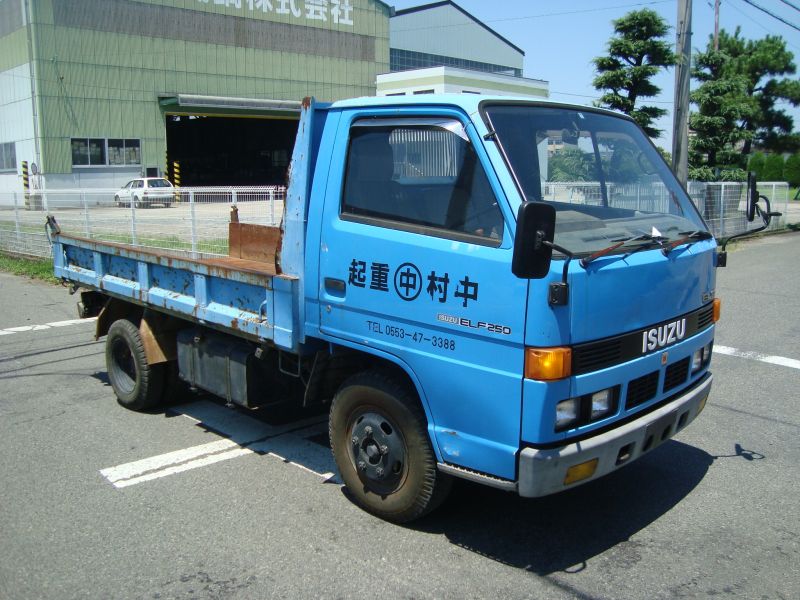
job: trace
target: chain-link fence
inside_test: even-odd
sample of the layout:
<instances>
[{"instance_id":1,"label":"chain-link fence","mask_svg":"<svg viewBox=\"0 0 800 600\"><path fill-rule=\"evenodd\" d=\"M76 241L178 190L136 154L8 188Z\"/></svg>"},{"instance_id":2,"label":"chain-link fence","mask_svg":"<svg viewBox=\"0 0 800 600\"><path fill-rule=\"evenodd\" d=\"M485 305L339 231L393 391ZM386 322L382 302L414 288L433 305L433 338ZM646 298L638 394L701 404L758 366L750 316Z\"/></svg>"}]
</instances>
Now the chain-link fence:
<instances>
[{"instance_id":1,"label":"chain-link fence","mask_svg":"<svg viewBox=\"0 0 800 600\"><path fill-rule=\"evenodd\" d=\"M136 200L118 196L118 190L89 189L81 190L56 190L33 193L0 193L0 250L25 256L50 257L50 249L44 226L46 213L53 215L64 232L101 241L117 242L164 250L190 251L195 255L228 255L228 226L232 206L237 206L239 222L267 225L279 225L282 217L286 190L281 186L266 187L169 188L169 194Z\"/></svg>"},{"instance_id":2,"label":"chain-link fence","mask_svg":"<svg viewBox=\"0 0 800 600\"><path fill-rule=\"evenodd\" d=\"M39 191L26 194L19 192L0 192L0 250L25 256L50 257L50 249L44 228L45 214L53 214L64 232L103 241L119 242L158 249L188 251L196 255L228 255L228 225L231 207L236 205L240 222L278 226L282 217L286 191L282 186L262 187L170 188L168 195L139 203L118 197L119 190L88 189ZM717 183L689 182L688 192L715 236L721 239L757 226L761 222L748 223L744 217L746 184L723 182ZM668 212L670 200L664 185L633 185L615 186L607 184L606 193L612 206L634 210ZM543 187L545 200L592 205L601 205L601 188L598 182L550 182ZM786 214L789 201L789 188L786 182L760 182L758 191L770 199L773 210ZM774 219L770 229L785 228L786 216Z\"/></svg>"},{"instance_id":3,"label":"chain-link fence","mask_svg":"<svg viewBox=\"0 0 800 600\"><path fill-rule=\"evenodd\" d=\"M724 238L761 225L760 219L748 224L745 217L746 184L737 182L715 182L711 183L691 181L687 187L690 196L716 238ZM668 190L661 182L643 185L635 184L618 185L610 183L605 184L605 192L609 206L645 212L652 211L669 213L671 201ZM598 206L603 202L603 191L600 182L579 181L575 182L548 182L543 187L544 200ZM758 192L768 198L774 211L782 212L784 216L772 220L769 230L785 228L789 197L789 188L787 182L758 182Z\"/></svg>"}]
</instances>

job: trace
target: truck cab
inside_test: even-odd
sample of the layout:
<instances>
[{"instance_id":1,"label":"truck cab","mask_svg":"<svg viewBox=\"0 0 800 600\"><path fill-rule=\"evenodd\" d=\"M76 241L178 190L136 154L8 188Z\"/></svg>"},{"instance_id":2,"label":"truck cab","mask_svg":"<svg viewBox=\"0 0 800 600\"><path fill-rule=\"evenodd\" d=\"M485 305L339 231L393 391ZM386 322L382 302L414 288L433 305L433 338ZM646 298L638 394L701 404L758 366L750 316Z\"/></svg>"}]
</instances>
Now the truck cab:
<instances>
[{"instance_id":1,"label":"truck cab","mask_svg":"<svg viewBox=\"0 0 800 600\"><path fill-rule=\"evenodd\" d=\"M694 206L650 141L631 119L599 109L465 96L355 100L331 105L322 138L309 208L305 272L306 335L383 357L408 376L421 405L439 470L532 496L559 492L625 465L685 427L701 411L710 390L709 364L718 309L714 296L716 243ZM359 447L346 453L363 482L383 482ZM358 425L351 423L347 438L360 438Z\"/></svg>"}]
</instances>

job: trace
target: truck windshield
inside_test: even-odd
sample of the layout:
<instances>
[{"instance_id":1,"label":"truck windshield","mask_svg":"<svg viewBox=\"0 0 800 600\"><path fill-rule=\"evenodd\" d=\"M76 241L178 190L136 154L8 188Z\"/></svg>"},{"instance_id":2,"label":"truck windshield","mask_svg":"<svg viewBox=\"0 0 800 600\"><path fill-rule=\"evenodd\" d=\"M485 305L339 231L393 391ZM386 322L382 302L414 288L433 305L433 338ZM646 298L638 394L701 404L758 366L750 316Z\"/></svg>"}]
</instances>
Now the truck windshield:
<instances>
[{"instance_id":1,"label":"truck windshield","mask_svg":"<svg viewBox=\"0 0 800 600\"><path fill-rule=\"evenodd\" d=\"M687 231L706 231L706 227L694 206L656 150L637 126L628 120L588 109L551 107L528 104L485 105L484 115L526 200L552 203L557 212L555 242L577 254L591 253L607 247L615 240L648 234L674 240ZM619 252L628 252L630 247L620 247Z\"/></svg>"}]
</instances>

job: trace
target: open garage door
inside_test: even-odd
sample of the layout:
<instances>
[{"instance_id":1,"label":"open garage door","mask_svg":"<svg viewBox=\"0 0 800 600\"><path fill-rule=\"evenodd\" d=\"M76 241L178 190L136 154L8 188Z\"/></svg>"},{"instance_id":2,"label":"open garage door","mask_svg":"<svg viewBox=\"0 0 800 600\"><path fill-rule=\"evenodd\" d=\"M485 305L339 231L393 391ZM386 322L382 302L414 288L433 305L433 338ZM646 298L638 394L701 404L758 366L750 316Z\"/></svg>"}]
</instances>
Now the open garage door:
<instances>
[{"instance_id":1,"label":"open garage door","mask_svg":"<svg viewBox=\"0 0 800 600\"><path fill-rule=\"evenodd\" d=\"M179 94L161 97L159 101L164 111L166 130L168 174L171 181L175 182L174 162L180 163L180 186L249 186L285 185L300 114L300 101L268 100Z\"/></svg>"},{"instance_id":2,"label":"open garage door","mask_svg":"<svg viewBox=\"0 0 800 600\"><path fill-rule=\"evenodd\" d=\"M180 182L182 186L253 186L286 184L287 171L297 130L298 121L294 119L284 119L199 115L176 115L166 114L167 155L170 171L170 179L174 181L173 162L178 161L180 165Z\"/></svg>"}]
</instances>

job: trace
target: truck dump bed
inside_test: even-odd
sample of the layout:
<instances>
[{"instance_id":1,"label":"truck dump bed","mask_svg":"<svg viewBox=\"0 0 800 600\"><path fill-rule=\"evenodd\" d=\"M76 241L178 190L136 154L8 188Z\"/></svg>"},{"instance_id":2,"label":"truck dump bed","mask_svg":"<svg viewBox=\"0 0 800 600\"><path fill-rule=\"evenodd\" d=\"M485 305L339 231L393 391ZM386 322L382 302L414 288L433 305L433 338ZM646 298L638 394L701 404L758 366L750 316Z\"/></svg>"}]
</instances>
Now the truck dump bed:
<instances>
[{"instance_id":1,"label":"truck dump bed","mask_svg":"<svg viewBox=\"0 0 800 600\"><path fill-rule=\"evenodd\" d=\"M274 228L231 222L229 230L229 257L194 258L177 252L165 252L67 235L57 232L53 238L54 271L57 277L106 294L243 337L260 341L273 341L276 346L289 350L295 349L294 335L297 300L297 277L281 274L276 258L280 242L280 231Z\"/></svg>"}]
</instances>

